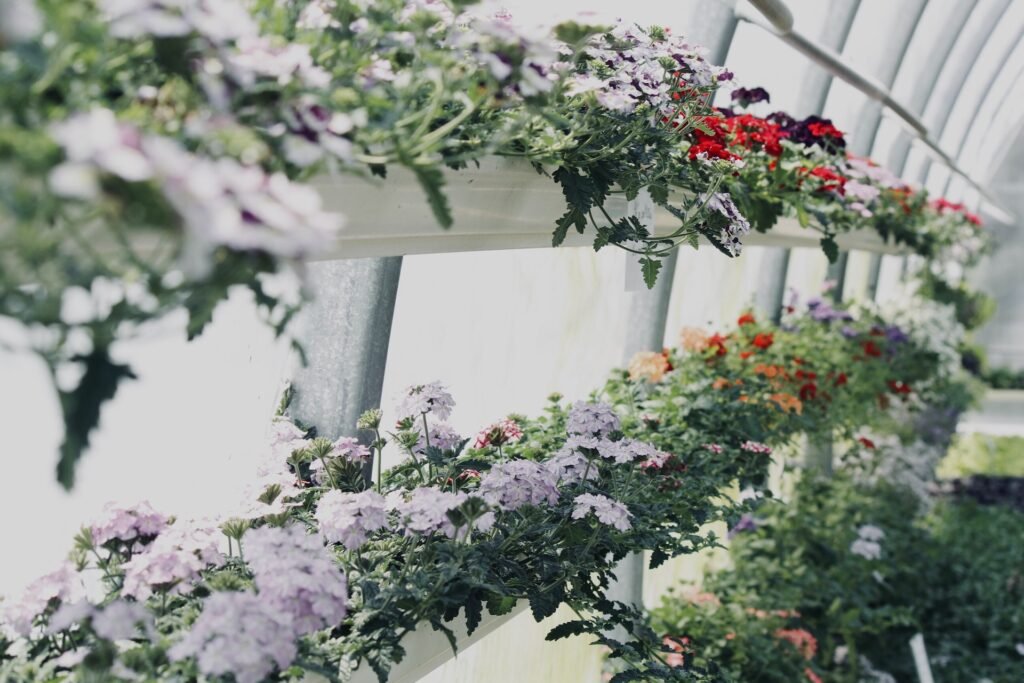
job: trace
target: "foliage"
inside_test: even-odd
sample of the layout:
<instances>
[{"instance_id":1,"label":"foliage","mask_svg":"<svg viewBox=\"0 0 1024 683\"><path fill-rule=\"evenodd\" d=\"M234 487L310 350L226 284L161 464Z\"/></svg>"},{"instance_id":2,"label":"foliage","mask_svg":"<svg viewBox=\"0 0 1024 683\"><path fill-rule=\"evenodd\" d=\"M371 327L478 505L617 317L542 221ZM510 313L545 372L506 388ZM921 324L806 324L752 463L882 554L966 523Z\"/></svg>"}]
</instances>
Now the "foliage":
<instances>
[{"instance_id":1,"label":"foliage","mask_svg":"<svg viewBox=\"0 0 1024 683\"><path fill-rule=\"evenodd\" d=\"M1016 436L1001 436L975 433L957 435L947 455L940 465L938 472L939 476L944 478L963 477L978 474L988 475L1024 477L1024 437Z\"/></svg>"}]
</instances>

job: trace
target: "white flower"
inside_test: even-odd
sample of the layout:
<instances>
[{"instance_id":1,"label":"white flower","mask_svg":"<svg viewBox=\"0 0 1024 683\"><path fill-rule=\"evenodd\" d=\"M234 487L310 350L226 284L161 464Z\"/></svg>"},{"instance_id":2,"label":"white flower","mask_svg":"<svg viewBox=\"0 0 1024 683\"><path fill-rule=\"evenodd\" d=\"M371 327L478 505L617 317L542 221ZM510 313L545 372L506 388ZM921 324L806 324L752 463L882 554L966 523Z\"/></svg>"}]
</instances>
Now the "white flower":
<instances>
[{"instance_id":1,"label":"white flower","mask_svg":"<svg viewBox=\"0 0 1024 683\"><path fill-rule=\"evenodd\" d=\"M387 506L384 498L379 494L370 490L359 493L348 493L334 489L323 495L318 503L315 515L321 532L328 541L342 544L350 550L355 550L366 542L368 534L387 526Z\"/></svg>"},{"instance_id":2,"label":"white flower","mask_svg":"<svg viewBox=\"0 0 1024 683\"><path fill-rule=\"evenodd\" d=\"M876 560L881 558L881 547L879 543L873 541L869 541L862 538L858 538L850 545L850 552L869 560Z\"/></svg>"},{"instance_id":3,"label":"white flower","mask_svg":"<svg viewBox=\"0 0 1024 683\"><path fill-rule=\"evenodd\" d=\"M602 495L592 494L581 494L574 499L574 509L572 515L572 519L581 519L592 512L600 522L612 526L621 531L628 531L631 527L631 514L626 506L619 502Z\"/></svg>"},{"instance_id":4,"label":"white flower","mask_svg":"<svg viewBox=\"0 0 1024 683\"><path fill-rule=\"evenodd\" d=\"M884 530L874 525L863 525L857 529L859 538L869 541L875 541L875 542L883 540L885 536Z\"/></svg>"},{"instance_id":5,"label":"white flower","mask_svg":"<svg viewBox=\"0 0 1024 683\"><path fill-rule=\"evenodd\" d=\"M3 0L0 4L0 47L7 43L16 43L25 41L35 37L42 31L43 25L42 16L35 4L34 0Z\"/></svg>"}]
</instances>

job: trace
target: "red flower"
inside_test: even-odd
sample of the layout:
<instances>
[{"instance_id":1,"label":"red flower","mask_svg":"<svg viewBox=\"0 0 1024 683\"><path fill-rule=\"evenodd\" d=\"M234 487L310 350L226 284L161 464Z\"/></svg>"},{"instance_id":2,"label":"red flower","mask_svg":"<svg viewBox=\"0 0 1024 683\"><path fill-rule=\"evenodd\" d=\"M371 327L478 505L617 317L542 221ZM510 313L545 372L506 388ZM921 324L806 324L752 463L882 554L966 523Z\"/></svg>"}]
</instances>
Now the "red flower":
<instances>
[{"instance_id":1,"label":"red flower","mask_svg":"<svg viewBox=\"0 0 1024 683\"><path fill-rule=\"evenodd\" d=\"M818 166L811 170L811 175L824 181L818 191L834 191L841 195L845 195L845 185L847 181L845 177L829 168L822 166Z\"/></svg>"},{"instance_id":2,"label":"red flower","mask_svg":"<svg viewBox=\"0 0 1024 683\"><path fill-rule=\"evenodd\" d=\"M844 372L840 372L836 377L834 381L835 386L841 386L847 384L848 380L848 375Z\"/></svg>"},{"instance_id":3,"label":"red flower","mask_svg":"<svg viewBox=\"0 0 1024 683\"><path fill-rule=\"evenodd\" d=\"M809 401L815 399L817 396L817 385L813 382L807 382L800 387L799 394L800 399L804 401Z\"/></svg>"},{"instance_id":4,"label":"red flower","mask_svg":"<svg viewBox=\"0 0 1024 683\"><path fill-rule=\"evenodd\" d=\"M769 333L758 333L751 342L754 346L760 349L765 350L771 347L774 342L773 335Z\"/></svg>"},{"instance_id":5,"label":"red flower","mask_svg":"<svg viewBox=\"0 0 1024 683\"><path fill-rule=\"evenodd\" d=\"M889 380L887 383L891 391L894 393L902 395L909 395L912 391L911 387L906 383L894 380Z\"/></svg>"},{"instance_id":6,"label":"red flower","mask_svg":"<svg viewBox=\"0 0 1024 683\"><path fill-rule=\"evenodd\" d=\"M862 347L864 352L867 356L878 357L882 355L881 349L872 341L866 341L862 343Z\"/></svg>"},{"instance_id":7,"label":"red flower","mask_svg":"<svg viewBox=\"0 0 1024 683\"><path fill-rule=\"evenodd\" d=\"M858 437L857 441L867 448L874 450L876 447L875 443L871 440L865 437Z\"/></svg>"},{"instance_id":8,"label":"red flower","mask_svg":"<svg viewBox=\"0 0 1024 683\"><path fill-rule=\"evenodd\" d=\"M813 122L807 125L808 130L814 137L831 137L839 139L843 138L843 133L836 128L833 124L824 122Z\"/></svg>"},{"instance_id":9,"label":"red flower","mask_svg":"<svg viewBox=\"0 0 1024 683\"><path fill-rule=\"evenodd\" d=\"M737 323L740 327L747 324L755 324L756 322L754 315L750 312L746 312L738 318Z\"/></svg>"},{"instance_id":10,"label":"red flower","mask_svg":"<svg viewBox=\"0 0 1024 683\"><path fill-rule=\"evenodd\" d=\"M716 333L707 339L707 348L715 348L717 357L727 354L727 349L725 343L728 339L728 336L723 336L717 333Z\"/></svg>"},{"instance_id":11,"label":"red flower","mask_svg":"<svg viewBox=\"0 0 1024 683\"><path fill-rule=\"evenodd\" d=\"M754 353L750 351L743 351L739 354L741 358L745 360L750 357Z\"/></svg>"},{"instance_id":12,"label":"red flower","mask_svg":"<svg viewBox=\"0 0 1024 683\"><path fill-rule=\"evenodd\" d=\"M815 380L817 377L817 373L813 372L801 370L797 370L794 374L797 379Z\"/></svg>"}]
</instances>

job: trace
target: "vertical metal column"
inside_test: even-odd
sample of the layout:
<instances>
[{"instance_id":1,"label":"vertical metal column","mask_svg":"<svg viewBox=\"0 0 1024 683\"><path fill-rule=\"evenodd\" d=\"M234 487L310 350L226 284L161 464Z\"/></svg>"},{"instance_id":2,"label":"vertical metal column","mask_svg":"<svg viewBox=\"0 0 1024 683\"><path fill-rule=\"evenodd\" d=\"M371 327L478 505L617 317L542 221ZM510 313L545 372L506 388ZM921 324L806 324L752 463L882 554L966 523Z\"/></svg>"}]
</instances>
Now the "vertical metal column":
<instances>
[{"instance_id":1,"label":"vertical metal column","mask_svg":"<svg viewBox=\"0 0 1024 683\"><path fill-rule=\"evenodd\" d=\"M307 364L296 363L292 383L295 392L290 409L291 415L305 424L317 427L319 435L334 439L342 435L357 436L356 421L365 410L379 406L402 261L402 257L315 262L309 265L309 278L314 299L304 311L299 341L305 352ZM371 475L372 463L367 469L367 475Z\"/></svg>"},{"instance_id":2,"label":"vertical metal column","mask_svg":"<svg viewBox=\"0 0 1024 683\"><path fill-rule=\"evenodd\" d=\"M675 270L679 252L673 252L664 262L658 281L653 289L629 293L629 319L623 345L623 357L626 362L638 351L662 350ZM686 36L709 50L708 58L711 63L720 64L724 62L738 22L734 12L735 0L699 0L686 25ZM643 554L637 553L623 558L616 570L616 579L608 591L609 598L639 606L643 606L643 587L645 566Z\"/></svg>"}]
</instances>

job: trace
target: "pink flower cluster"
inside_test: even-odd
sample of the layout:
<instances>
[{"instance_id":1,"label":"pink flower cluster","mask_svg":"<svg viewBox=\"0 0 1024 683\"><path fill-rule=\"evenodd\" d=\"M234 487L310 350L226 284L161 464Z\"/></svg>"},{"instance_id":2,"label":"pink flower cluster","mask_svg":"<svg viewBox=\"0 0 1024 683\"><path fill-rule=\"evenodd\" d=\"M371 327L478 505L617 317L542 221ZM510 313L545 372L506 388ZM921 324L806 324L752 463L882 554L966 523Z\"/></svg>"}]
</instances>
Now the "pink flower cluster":
<instances>
[{"instance_id":1,"label":"pink flower cluster","mask_svg":"<svg viewBox=\"0 0 1024 683\"><path fill-rule=\"evenodd\" d=\"M511 511L527 505L555 504L559 497L558 484L558 475L540 463L528 460L515 460L495 465L482 476L478 493L490 504L496 506L503 510Z\"/></svg>"},{"instance_id":2,"label":"pink flower cluster","mask_svg":"<svg viewBox=\"0 0 1024 683\"><path fill-rule=\"evenodd\" d=\"M621 423L613 407L605 403L580 401L575 403L569 411L566 428L568 433L585 437L605 437L620 429Z\"/></svg>"},{"instance_id":3,"label":"pink flower cluster","mask_svg":"<svg viewBox=\"0 0 1024 683\"><path fill-rule=\"evenodd\" d=\"M574 499L574 509L572 515L572 519L582 519L592 512L601 523L614 527L621 531L628 531L631 527L631 514L624 504L602 495L596 494L581 494Z\"/></svg>"},{"instance_id":4,"label":"pink flower cluster","mask_svg":"<svg viewBox=\"0 0 1024 683\"><path fill-rule=\"evenodd\" d=\"M64 564L56 570L37 579L27 586L18 599L1 602L3 622L19 636L28 637L31 633L36 619L43 614L52 604L60 602L72 602L82 595L83 589L79 575L71 564Z\"/></svg>"},{"instance_id":5,"label":"pink flower cluster","mask_svg":"<svg viewBox=\"0 0 1024 683\"><path fill-rule=\"evenodd\" d=\"M153 510L147 501L131 506L127 506L111 503L106 504L102 517L89 527L93 543L100 546L112 541L128 542L133 541L143 542L157 535L167 527L167 517Z\"/></svg>"},{"instance_id":6,"label":"pink flower cluster","mask_svg":"<svg viewBox=\"0 0 1024 683\"><path fill-rule=\"evenodd\" d=\"M506 418L498 422L490 425L481 430L475 438L473 447L479 449L491 446L498 446L510 443L518 443L524 434L518 424L512 419Z\"/></svg>"},{"instance_id":7,"label":"pink flower cluster","mask_svg":"<svg viewBox=\"0 0 1024 683\"><path fill-rule=\"evenodd\" d=\"M386 500L379 494L370 490L357 493L353 493L331 490L322 496L317 506L315 517L321 532L327 540L333 543L340 543L350 550L355 550L365 543L370 533L386 527L388 523Z\"/></svg>"},{"instance_id":8,"label":"pink flower cluster","mask_svg":"<svg viewBox=\"0 0 1024 683\"><path fill-rule=\"evenodd\" d=\"M179 521L170 526L158 535L156 539L141 552L132 557L124 566L124 577L123 594L143 601L159 590L181 594L189 593L203 570L211 566L221 564L225 559L219 548L219 541L222 535L218 529Z\"/></svg>"},{"instance_id":9,"label":"pink flower cluster","mask_svg":"<svg viewBox=\"0 0 1024 683\"><path fill-rule=\"evenodd\" d=\"M763 454L772 454L772 448L765 444L758 442L747 440L742 443L740 447L741 449L752 453Z\"/></svg>"},{"instance_id":10,"label":"pink flower cluster","mask_svg":"<svg viewBox=\"0 0 1024 683\"><path fill-rule=\"evenodd\" d=\"M418 487L411 492L407 498L397 503L396 508L398 512L401 525L407 536L419 535L424 536L439 532L450 538L456 538L463 534L463 529L457 528L448 517L449 512L459 507L471 497L464 492L449 492L431 487ZM490 511L476 521L475 528L481 531L488 531L494 523L494 514Z\"/></svg>"}]
</instances>

